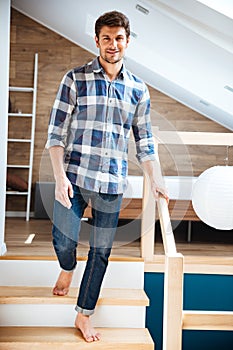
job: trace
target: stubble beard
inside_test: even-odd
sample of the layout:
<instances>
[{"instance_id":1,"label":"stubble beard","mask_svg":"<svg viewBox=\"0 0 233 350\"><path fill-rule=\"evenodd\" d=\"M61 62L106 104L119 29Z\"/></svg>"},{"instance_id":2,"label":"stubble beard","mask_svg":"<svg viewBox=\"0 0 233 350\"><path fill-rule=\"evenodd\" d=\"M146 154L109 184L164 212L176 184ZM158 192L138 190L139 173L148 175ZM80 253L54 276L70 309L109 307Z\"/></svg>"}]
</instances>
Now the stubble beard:
<instances>
[{"instance_id":1,"label":"stubble beard","mask_svg":"<svg viewBox=\"0 0 233 350\"><path fill-rule=\"evenodd\" d=\"M110 60L105 56L101 54L102 55L100 55L102 59L106 62L110 64L116 64L122 60L123 58L123 56L122 56L117 59L113 61Z\"/></svg>"}]
</instances>

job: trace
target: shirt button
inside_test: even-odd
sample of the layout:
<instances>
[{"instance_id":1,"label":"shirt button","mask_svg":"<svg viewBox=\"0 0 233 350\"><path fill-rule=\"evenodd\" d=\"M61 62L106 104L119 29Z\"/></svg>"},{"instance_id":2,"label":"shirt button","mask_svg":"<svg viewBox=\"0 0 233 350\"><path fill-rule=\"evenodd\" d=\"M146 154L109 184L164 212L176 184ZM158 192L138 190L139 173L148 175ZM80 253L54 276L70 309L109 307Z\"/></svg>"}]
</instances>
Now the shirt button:
<instances>
[{"instance_id":1,"label":"shirt button","mask_svg":"<svg viewBox=\"0 0 233 350\"><path fill-rule=\"evenodd\" d=\"M105 155L108 155L107 151L106 153L105 151Z\"/></svg>"}]
</instances>

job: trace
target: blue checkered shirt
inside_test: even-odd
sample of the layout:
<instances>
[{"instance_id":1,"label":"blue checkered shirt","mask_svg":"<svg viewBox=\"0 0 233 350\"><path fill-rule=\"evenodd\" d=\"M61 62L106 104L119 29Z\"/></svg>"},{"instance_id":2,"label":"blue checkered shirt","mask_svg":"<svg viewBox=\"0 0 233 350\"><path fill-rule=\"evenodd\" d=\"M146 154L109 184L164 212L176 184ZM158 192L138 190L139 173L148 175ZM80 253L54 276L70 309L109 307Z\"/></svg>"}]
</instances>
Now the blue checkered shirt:
<instances>
[{"instance_id":1,"label":"blue checkered shirt","mask_svg":"<svg viewBox=\"0 0 233 350\"><path fill-rule=\"evenodd\" d=\"M155 159L150 119L150 99L148 90L145 84L123 66L117 78L113 82L109 80L103 68L100 64L97 57L92 62L69 71L63 78L58 91L51 113L46 148L54 146L64 146L64 164L67 176L71 183L83 188L96 192L115 194L123 193L127 185L128 163L128 145L131 127L135 138L136 148L136 156L139 162Z\"/></svg>"}]
</instances>

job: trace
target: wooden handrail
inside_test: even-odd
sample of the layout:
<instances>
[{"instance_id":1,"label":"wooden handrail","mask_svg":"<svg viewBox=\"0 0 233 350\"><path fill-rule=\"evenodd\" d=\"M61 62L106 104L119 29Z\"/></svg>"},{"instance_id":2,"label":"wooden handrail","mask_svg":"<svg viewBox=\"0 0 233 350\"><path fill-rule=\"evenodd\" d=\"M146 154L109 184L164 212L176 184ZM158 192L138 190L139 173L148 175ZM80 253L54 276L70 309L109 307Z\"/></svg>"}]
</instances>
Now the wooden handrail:
<instances>
[{"instance_id":1,"label":"wooden handrail","mask_svg":"<svg viewBox=\"0 0 233 350\"><path fill-rule=\"evenodd\" d=\"M165 254L175 254L177 253L175 241L171 223L167 202L165 198L161 196L159 196L158 203L158 211L160 220L160 224L162 233L163 242Z\"/></svg>"}]
</instances>

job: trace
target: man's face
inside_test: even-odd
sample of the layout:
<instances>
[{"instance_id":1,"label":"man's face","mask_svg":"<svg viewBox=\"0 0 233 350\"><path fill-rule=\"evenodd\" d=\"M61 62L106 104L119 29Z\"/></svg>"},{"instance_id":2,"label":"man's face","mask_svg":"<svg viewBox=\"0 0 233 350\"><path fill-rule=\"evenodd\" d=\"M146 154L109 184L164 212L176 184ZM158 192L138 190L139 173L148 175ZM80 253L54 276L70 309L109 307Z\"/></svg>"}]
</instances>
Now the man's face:
<instances>
[{"instance_id":1,"label":"man's face","mask_svg":"<svg viewBox=\"0 0 233 350\"><path fill-rule=\"evenodd\" d=\"M96 45L100 52L100 57L106 62L112 64L114 64L122 60L129 42L129 38L126 37L126 33L124 28L122 27L112 27L104 26L101 30L99 36L99 38L95 37Z\"/></svg>"}]
</instances>

